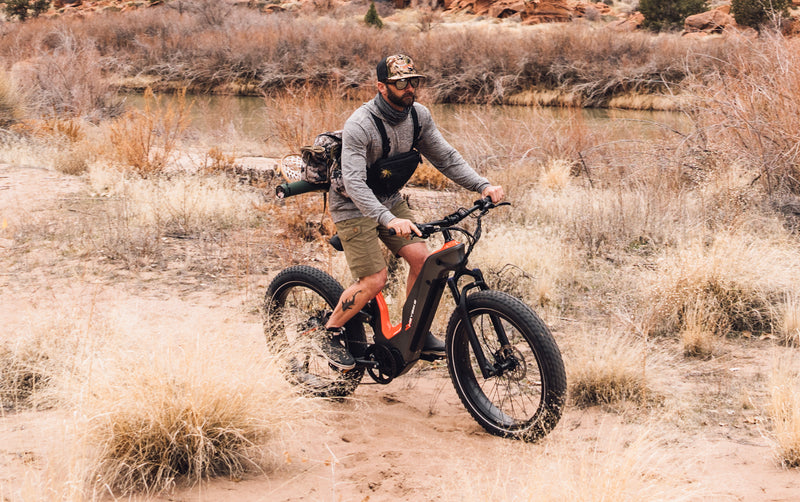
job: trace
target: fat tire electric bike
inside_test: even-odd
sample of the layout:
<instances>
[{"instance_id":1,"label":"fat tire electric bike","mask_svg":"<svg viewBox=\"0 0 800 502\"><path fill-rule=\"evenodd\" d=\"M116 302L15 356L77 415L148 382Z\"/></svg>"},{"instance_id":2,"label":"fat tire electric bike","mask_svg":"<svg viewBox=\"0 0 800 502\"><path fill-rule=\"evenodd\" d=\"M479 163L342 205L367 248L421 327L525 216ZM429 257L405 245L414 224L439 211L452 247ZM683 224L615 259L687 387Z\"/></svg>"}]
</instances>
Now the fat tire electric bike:
<instances>
[{"instance_id":1,"label":"fat tire electric bike","mask_svg":"<svg viewBox=\"0 0 800 502\"><path fill-rule=\"evenodd\" d=\"M450 378L461 401L473 418L490 434L529 441L537 440L551 431L560 420L566 392L566 377L561 354L550 331L536 313L524 302L504 292L490 289L480 269L467 267L468 257L481 236L481 220L490 210L509 203L493 204L488 198L476 201L470 209L462 208L440 220L416 225L424 238L441 232L445 243L428 257L404 304L401 323L392 325L384 296L381 292L345 325L345 345L356 360L356 367L347 371L338 370L312 349L309 341L315 331L323 329L343 291L342 285L324 271L304 265L290 267L280 272L267 288L265 306L266 314L265 325L268 339L287 352L285 370L287 380L312 394L324 397L344 397L353 393L366 372L378 383L387 384L410 370L422 356L422 349L445 289L449 289L455 306L446 328L446 360ZM477 220L474 231L456 225L469 216ZM341 244L334 235L330 243L340 250ZM453 238L454 232L465 236L465 243ZM371 336L367 336L365 326L371 328Z\"/></svg>"}]
</instances>

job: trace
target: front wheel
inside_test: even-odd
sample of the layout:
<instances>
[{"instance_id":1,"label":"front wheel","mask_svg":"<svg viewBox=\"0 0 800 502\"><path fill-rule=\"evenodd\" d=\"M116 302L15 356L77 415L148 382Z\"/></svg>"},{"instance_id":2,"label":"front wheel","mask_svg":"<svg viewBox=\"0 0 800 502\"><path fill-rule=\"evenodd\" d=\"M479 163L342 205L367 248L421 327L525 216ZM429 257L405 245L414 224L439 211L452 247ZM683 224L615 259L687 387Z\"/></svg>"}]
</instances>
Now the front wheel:
<instances>
[{"instance_id":1,"label":"front wheel","mask_svg":"<svg viewBox=\"0 0 800 502\"><path fill-rule=\"evenodd\" d=\"M491 434L530 441L534 441L548 434L560 420L566 392L566 376L560 352L549 330L531 308L516 298L500 291L479 291L467 297L467 309L481 349L492 369L486 377L478 362L465 325L457 310L451 317L447 329L446 347L448 366L452 382L462 402L474 419ZM500 343L503 335L508 343Z\"/></svg>"},{"instance_id":2,"label":"front wheel","mask_svg":"<svg viewBox=\"0 0 800 502\"><path fill-rule=\"evenodd\" d=\"M311 338L317 330L323 329L343 291L341 284L325 272L309 266L294 266L281 271L268 286L265 301L265 330L268 342L278 353L283 360L287 379L311 394L322 397L342 397L352 394L362 378L364 370L361 366L344 372L329 364L311 345ZM366 345L363 324L352 319L345 327L347 335L347 347L354 355Z\"/></svg>"}]
</instances>

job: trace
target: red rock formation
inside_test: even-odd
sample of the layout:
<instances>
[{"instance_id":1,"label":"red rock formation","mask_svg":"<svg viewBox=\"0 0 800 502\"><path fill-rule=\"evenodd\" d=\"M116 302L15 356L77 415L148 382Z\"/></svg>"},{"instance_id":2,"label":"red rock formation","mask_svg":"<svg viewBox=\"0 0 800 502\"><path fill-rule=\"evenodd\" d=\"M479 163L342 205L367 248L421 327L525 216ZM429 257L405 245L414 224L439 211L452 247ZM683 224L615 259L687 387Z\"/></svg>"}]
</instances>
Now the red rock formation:
<instances>
[{"instance_id":1,"label":"red rock formation","mask_svg":"<svg viewBox=\"0 0 800 502\"><path fill-rule=\"evenodd\" d=\"M616 31L629 32L634 31L640 28L644 20L644 16L639 12L635 12L626 18L615 21L613 21L607 25L608 28Z\"/></svg>"},{"instance_id":2,"label":"red rock formation","mask_svg":"<svg viewBox=\"0 0 800 502\"><path fill-rule=\"evenodd\" d=\"M601 15L611 15L611 7L601 2L594 3L590 2L577 2L573 7L575 14L581 16L585 16L587 11L593 9Z\"/></svg>"},{"instance_id":3,"label":"red rock formation","mask_svg":"<svg viewBox=\"0 0 800 502\"><path fill-rule=\"evenodd\" d=\"M720 33L727 28L737 26L733 17L722 9L716 9L687 17L684 24L684 29L686 33L693 33L697 32L710 33Z\"/></svg>"},{"instance_id":4,"label":"red rock formation","mask_svg":"<svg viewBox=\"0 0 800 502\"><path fill-rule=\"evenodd\" d=\"M445 8L449 10L464 11L477 15L485 15L498 18L510 17L519 13L523 21L527 24L535 24L545 22L558 22L569 21L573 16L573 9L566 0L469 0L444 0Z\"/></svg>"},{"instance_id":5,"label":"red rock formation","mask_svg":"<svg viewBox=\"0 0 800 502\"><path fill-rule=\"evenodd\" d=\"M525 10L522 14L522 18L525 24L535 24L549 22L563 22L571 20L573 15L573 10L570 8L565 0L533 0L525 4Z\"/></svg>"}]
</instances>

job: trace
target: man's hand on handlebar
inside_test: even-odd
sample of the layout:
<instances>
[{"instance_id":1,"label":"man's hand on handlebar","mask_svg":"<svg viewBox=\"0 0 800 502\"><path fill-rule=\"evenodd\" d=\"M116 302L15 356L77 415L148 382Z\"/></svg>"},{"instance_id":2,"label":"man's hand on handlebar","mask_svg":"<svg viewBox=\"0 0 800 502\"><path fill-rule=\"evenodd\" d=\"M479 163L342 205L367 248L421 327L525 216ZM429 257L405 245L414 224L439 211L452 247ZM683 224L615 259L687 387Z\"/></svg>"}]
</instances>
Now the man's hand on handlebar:
<instances>
[{"instance_id":1,"label":"man's hand on handlebar","mask_svg":"<svg viewBox=\"0 0 800 502\"><path fill-rule=\"evenodd\" d=\"M498 203L503 200L505 195L502 187L493 185L485 188L481 193L482 198L489 197L494 204Z\"/></svg>"},{"instance_id":2,"label":"man's hand on handlebar","mask_svg":"<svg viewBox=\"0 0 800 502\"><path fill-rule=\"evenodd\" d=\"M407 238L411 237L412 233L421 237L422 234L415 224L411 220L400 218L395 218L389 222L387 226L390 230L394 230L395 234Z\"/></svg>"}]
</instances>

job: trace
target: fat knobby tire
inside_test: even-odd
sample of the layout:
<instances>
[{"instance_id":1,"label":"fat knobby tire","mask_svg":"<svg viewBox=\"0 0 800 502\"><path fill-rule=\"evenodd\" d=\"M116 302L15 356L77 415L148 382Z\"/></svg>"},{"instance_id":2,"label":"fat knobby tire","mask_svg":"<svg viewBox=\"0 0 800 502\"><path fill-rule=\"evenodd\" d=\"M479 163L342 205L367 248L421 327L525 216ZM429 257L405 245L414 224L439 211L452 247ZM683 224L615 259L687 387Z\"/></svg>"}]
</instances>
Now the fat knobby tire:
<instances>
[{"instance_id":1,"label":"fat knobby tire","mask_svg":"<svg viewBox=\"0 0 800 502\"><path fill-rule=\"evenodd\" d=\"M496 407L491 399L497 396L486 396L480 384L483 379L479 371L475 371L470 360L472 350L460 316L454 312L448 325L446 343L448 366L451 379L463 404L476 421L491 434L530 441L534 441L548 434L560 420L566 393L566 376L560 352L551 333L535 312L519 299L500 291L489 290L473 293L467 299L467 306L471 319L484 315L501 318L523 336L534 356L536 361L526 361L529 372L538 370L531 365L537 365L541 379L541 391L539 405L533 414L522 419L511 419ZM493 355L487 352L486 356L491 362Z\"/></svg>"},{"instance_id":2,"label":"fat knobby tire","mask_svg":"<svg viewBox=\"0 0 800 502\"><path fill-rule=\"evenodd\" d=\"M327 304L329 314L338 302L343 291L341 284L328 274L313 267L301 265L287 268L280 272L271 282L267 289L265 297L265 330L269 343L287 344L287 339L274 340L276 336L283 337L274 324L280 323L281 310L292 290L303 289L312 291L321 297ZM339 372L335 380L323 386L318 385L306 390L319 397L344 397L353 393L364 373L364 368L357 367L345 372ZM361 346L365 345L365 337L363 323L352 321L345 326L349 345ZM297 384L296 374L298 370L294 368L287 368L289 380ZM320 313L309 313L309 317Z\"/></svg>"}]
</instances>

